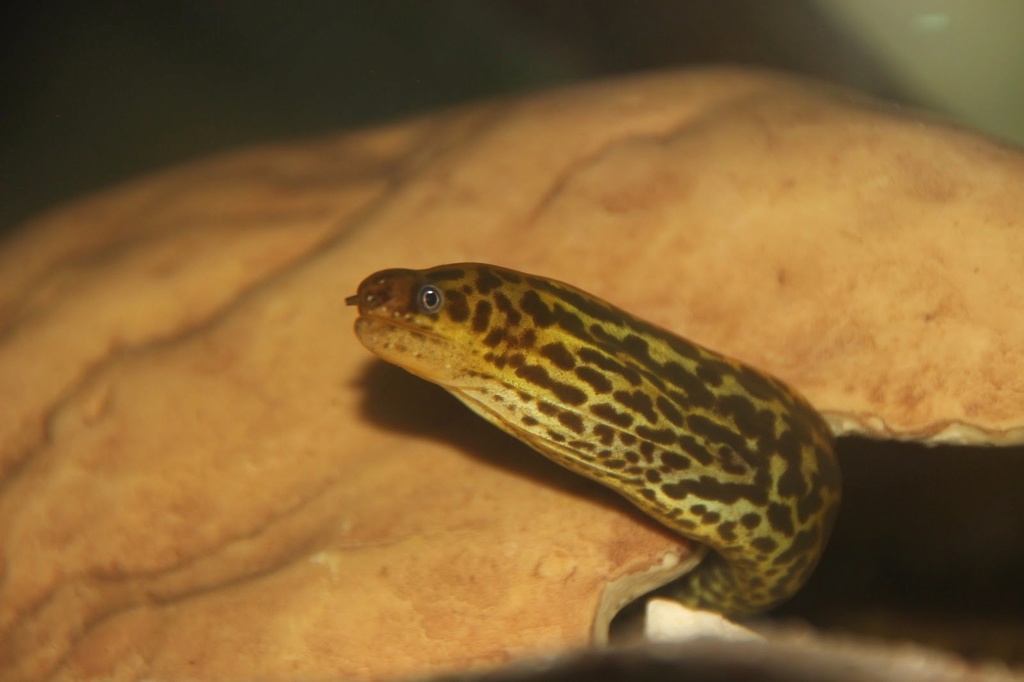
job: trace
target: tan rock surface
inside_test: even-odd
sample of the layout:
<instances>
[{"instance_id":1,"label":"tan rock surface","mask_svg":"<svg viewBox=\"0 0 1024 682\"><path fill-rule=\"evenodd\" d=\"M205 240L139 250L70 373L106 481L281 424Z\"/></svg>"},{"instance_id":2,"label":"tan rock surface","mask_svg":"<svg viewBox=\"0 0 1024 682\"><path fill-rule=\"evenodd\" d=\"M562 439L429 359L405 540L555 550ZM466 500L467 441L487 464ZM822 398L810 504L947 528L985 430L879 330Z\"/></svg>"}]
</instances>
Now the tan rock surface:
<instances>
[{"instance_id":1,"label":"tan rock surface","mask_svg":"<svg viewBox=\"0 0 1024 682\"><path fill-rule=\"evenodd\" d=\"M907 437L1019 443L1024 432L1024 281L1024 157L980 138L803 84L764 75L714 71L635 78L472 107L378 130L228 155L154 176L42 216L0 249L0 679L186 677L380 677L491 663L585 643L608 615L605 585L687 555L685 547L594 486L573 478L476 419L442 393L374 362L355 340L342 298L371 270L482 260L567 280L683 334L775 372L805 392L841 428Z\"/></svg>"}]
</instances>

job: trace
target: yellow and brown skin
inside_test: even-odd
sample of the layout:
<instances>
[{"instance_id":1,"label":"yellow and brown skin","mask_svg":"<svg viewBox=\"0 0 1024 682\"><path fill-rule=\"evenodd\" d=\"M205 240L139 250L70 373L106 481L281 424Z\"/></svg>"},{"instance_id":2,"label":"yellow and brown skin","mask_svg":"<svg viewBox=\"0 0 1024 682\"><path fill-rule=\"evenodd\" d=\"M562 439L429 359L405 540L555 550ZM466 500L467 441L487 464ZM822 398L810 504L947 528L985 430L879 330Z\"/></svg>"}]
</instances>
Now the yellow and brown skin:
<instances>
[{"instance_id":1,"label":"yellow and brown skin","mask_svg":"<svg viewBox=\"0 0 1024 682\"><path fill-rule=\"evenodd\" d=\"M678 581L672 596L691 606L741 616L765 610L794 594L813 570L826 544L839 504L841 478L828 425L802 397L775 378L667 332L567 284L490 265L466 263L421 270L391 269L370 275L345 302L360 309L355 331L363 344L381 358L445 388L480 415L559 464L611 488L665 526L714 550L695 571Z\"/></svg>"}]
</instances>

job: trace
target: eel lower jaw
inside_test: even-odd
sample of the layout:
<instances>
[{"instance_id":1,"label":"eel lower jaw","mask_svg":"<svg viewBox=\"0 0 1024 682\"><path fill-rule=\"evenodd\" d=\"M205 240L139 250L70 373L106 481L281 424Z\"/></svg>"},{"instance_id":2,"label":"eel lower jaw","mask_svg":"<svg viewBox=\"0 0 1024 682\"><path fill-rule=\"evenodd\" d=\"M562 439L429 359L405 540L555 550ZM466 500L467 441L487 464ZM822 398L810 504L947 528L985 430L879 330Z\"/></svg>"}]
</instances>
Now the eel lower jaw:
<instances>
[{"instance_id":1,"label":"eel lower jaw","mask_svg":"<svg viewBox=\"0 0 1024 682\"><path fill-rule=\"evenodd\" d=\"M443 336L401 320L370 315L357 318L354 332L365 347L380 358L426 380L448 388L461 383L461 370L466 361L463 353Z\"/></svg>"}]
</instances>

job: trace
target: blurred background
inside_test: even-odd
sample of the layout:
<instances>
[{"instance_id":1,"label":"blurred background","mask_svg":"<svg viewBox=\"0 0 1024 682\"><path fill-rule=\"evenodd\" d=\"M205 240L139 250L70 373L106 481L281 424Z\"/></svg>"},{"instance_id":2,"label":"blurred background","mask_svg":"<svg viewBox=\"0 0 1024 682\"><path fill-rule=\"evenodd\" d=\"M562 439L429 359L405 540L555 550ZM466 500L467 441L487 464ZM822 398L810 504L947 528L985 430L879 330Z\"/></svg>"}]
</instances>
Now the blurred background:
<instances>
[{"instance_id":1,"label":"blurred background","mask_svg":"<svg viewBox=\"0 0 1024 682\"><path fill-rule=\"evenodd\" d=\"M234 0L127 3L56 1L9 6L0 25L0 60L3 76L0 140L0 234L47 207L152 170L232 148L364 126L470 100L630 72L704 64L754 65L814 76L939 113L1013 143L1024 143L1024 3L1014 0L791 0L782 3L757 0L440 0L418 3L390 0L366 2Z\"/></svg>"}]
</instances>

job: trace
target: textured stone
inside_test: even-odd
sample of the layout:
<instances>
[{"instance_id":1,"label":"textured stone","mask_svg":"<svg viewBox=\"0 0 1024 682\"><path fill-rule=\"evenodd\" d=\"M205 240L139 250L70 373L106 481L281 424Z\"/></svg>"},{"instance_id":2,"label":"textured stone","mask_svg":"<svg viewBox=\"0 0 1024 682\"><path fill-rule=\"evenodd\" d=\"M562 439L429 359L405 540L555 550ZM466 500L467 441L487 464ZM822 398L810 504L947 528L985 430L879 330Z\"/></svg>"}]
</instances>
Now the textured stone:
<instances>
[{"instance_id":1,"label":"textured stone","mask_svg":"<svg viewBox=\"0 0 1024 682\"><path fill-rule=\"evenodd\" d=\"M981 138L838 92L764 74L706 70L631 78L464 108L376 130L231 154L152 176L43 215L2 246L0 259L0 679L380 677L486 665L584 644L598 637L618 603L687 564L690 549L602 489L569 475L477 419L439 390L375 362L354 337L343 299L373 270L478 259L566 280L682 334L776 373L804 392L842 430L904 438L1019 443L1024 432L1024 193L1024 157Z\"/></svg>"}]
</instances>

